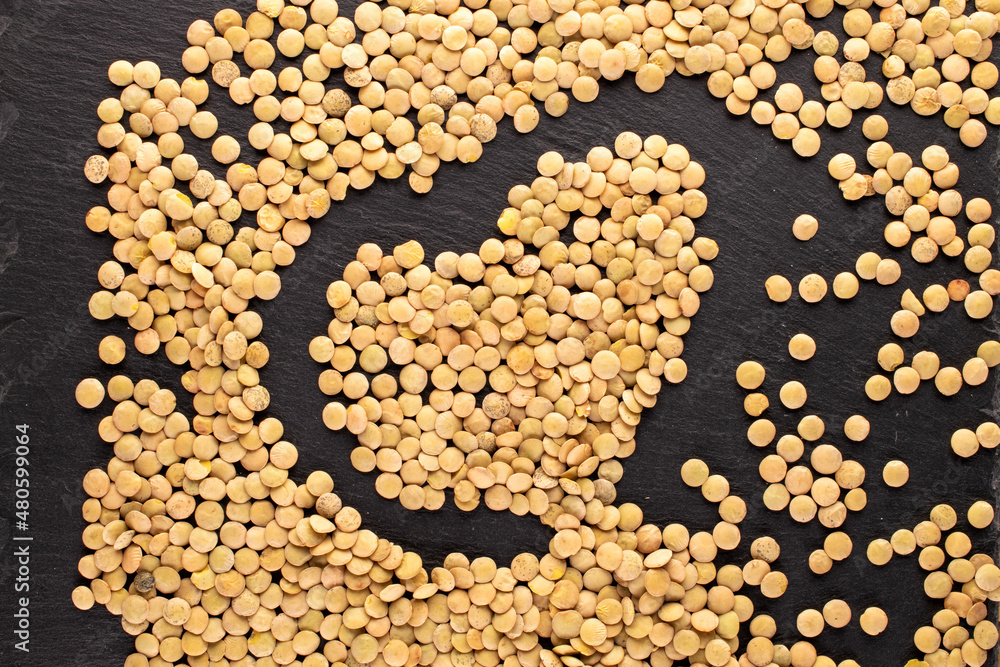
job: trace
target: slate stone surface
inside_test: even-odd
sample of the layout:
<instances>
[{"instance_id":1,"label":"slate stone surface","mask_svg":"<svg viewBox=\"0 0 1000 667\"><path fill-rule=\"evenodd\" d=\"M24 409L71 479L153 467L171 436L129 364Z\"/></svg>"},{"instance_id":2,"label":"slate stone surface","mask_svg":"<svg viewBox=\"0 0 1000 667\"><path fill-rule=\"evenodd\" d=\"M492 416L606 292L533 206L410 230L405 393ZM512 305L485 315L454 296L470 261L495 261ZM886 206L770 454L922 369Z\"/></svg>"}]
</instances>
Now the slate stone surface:
<instances>
[{"instance_id":1,"label":"slate stone surface","mask_svg":"<svg viewBox=\"0 0 1000 667\"><path fill-rule=\"evenodd\" d=\"M653 523L683 522L692 530L712 530L717 509L680 483L679 466L692 455L702 458L750 504L741 547L723 562L745 562L751 540L766 533L779 539L783 552L776 566L789 575L788 593L776 602L749 592L760 609L779 619L779 641L794 643L796 613L839 596L855 611L848 629L826 631L815 644L838 661L852 656L868 667L896 665L916 656L910 637L937 609L925 596L915 555L876 570L864 557L867 542L923 520L933 505L948 501L962 514L975 499L996 500L995 452L983 451L967 461L949 452L950 433L997 417L996 380L945 399L930 386L874 405L862 393L880 345L893 339L887 323L904 289L968 276L960 260L944 258L922 267L881 239L890 218L878 196L847 204L825 170L830 156L845 150L862 161L866 144L858 121L840 132L822 128L823 150L806 161L748 118L733 118L706 90L704 82L674 75L657 95L643 95L628 81L605 83L595 104L576 104L561 120L544 117L536 132L520 137L507 119L477 164L444 164L429 195L413 196L405 182L379 182L333 206L283 277L280 299L252 306L263 316L271 360L262 375L274 398L268 414L281 418L302 455L292 477L299 482L319 467L332 473L342 498L362 512L366 527L421 554L431 567L454 549L507 561L521 550L545 551L549 533L535 519L481 509L468 515L447 504L439 513L411 512L374 494L374 478L350 468L350 434L328 432L319 418L326 399L315 386L320 367L308 358L307 341L324 331L331 314L323 293L363 241L386 247L416 237L432 257L443 250L473 251L492 234L510 186L531 181L537 156L552 148L581 160L592 145L611 145L618 132L657 133L686 146L707 171L708 212L696 228L720 243L714 281L686 339L687 381L664 389L658 405L643 418L618 499L638 503ZM92 321L86 307L99 265L111 256L112 239L87 231L83 215L105 195L81 176L85 157L98 151L96 104L118 91L106 81L106 68L113 59L155 59L166 75L181 79L180 59L187 25L226 6L217 2L1 0L0 10L0 527L0 656L16 665L120 665L132 646L117 620L101 608L80 613L70 603L70 591L83 582L75 567L82 555L81 479L89 468L105 466L112 452L95 431L111 402L89 412L74 403L74 387L84 377L107 379L116 372L156 379L189 406L175 369L159 354L147 359L132 349L119 369L104 367L96 355L99 339L113 333L132 339L124 321ZM733 380L735 366L748 357L768 367L769 416L784 434L805 414L823 415L828 427L824 438L867 467L869 506L844 524L855 543L854 555L821 578L809 573L805 560L829 532L815 522L803 526L763 508L757 465L764 454L747 443L742 391ZM885 102L880 110L889 120L892 146L915 154L934 141L946 146L961 170L960 192L998 202L998 134L976 151L964 149L939 116L925 119ZM770 304L762 288L766 276L780 272L794 281L813 271L831 279L868 249L901 261L904 278L889 288L866 283L852 302ZM902 343L908 354L932 348L947 365L961 366L981 342L998 334L997 319L976 325L956 306L924 318L918 336ZM30 424L30 518L27 532L13 525L15 425ZM252 115L214 88L207 107L220 115L222 131L244 140ZM30 596L30 654L14 651L14 598ZM810 55L798 53L777 69L816 98ZM779 407L776 390L788 379L800 379L810 391L807 406L794 414ZM15 536L30 536L30 593L15 592ZM873 639L861 634L856 618L870 604L888 610L889 628ZM813 335L820 349L808 364L788 358L786 340L799 331ZM881 482L881 467L892 458L903 458L912 470L908 486L892 491ZM864 444L849 443L841 432L844 418L860 411L872 421L872 434ZM803 211L820 218L820 233L805 245L793 239L789 225ZM973 534L975 550L996 554L996 526ZM248 14L254 3L237 0L232 5ZM206 144L191 149L209 165Z\"/></svg>"}]
</instances>

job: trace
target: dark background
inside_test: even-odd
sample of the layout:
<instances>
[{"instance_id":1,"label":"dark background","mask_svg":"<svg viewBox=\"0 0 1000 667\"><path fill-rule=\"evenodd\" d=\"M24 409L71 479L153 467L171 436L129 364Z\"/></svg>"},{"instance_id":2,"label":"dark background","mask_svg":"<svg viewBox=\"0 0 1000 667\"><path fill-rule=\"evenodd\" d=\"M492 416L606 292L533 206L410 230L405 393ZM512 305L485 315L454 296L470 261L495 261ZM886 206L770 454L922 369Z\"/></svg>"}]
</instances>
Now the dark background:
<instances>
[{"instance_id":1,"label":"dark background","mask_svg":"<svg viewBox=\"0 0 1000 667\"><path fill-rule=\"evenodd\" d=\"M433 567L453 549L506 562L521 550L545 551L549 533L536 519L481 509L465 515L448 502L440 512L410 512L374 493L374 478L350 467L351 435L327 431L319 417L326 399L315 386L320 367L307 357L308 340L324 332L331 315L323 294L364 241L387 248L416 237L432 257L443 250L473 251L493 233L509 187L533 180L536 157L550 148L579 161L593 145L611 145L618 132L657 133L686 146L707 171L708 214L697 222L698 233L718 240L721 252L712 265L717 278L686 338L687 381L668 387L638 429L636 454L627 461L617 500L639 503L651 523L682 522L692 530L712 530L718 510L680 482L679 466L692 455L704 459L750 505L741 545L728 562L744 563L753 538L772 534L783 548L776 566L791 580L786 596L773 602L749 591L759 609L779 619L779 642L795 643L794 618L801 610L843 597L855 613L847 629L827 629L815 642L821 653L871 666L901 664L916 655L911 634L940 607L925 597L915 554L875 569L864 556L869 541L923 521L934 504L950 502L960 514L959 529L969 530L964 512L973 500L996 498L994 451L961 461L948 447L951 432L997 418L996 380L945 399L928 383L908 398L896 394L877 405L862 392L880 346L894 339L887 324L904 290L969 276L960 259L943 257L924 267L884 242L881 231L890 218L878 196L847 204L825 169L830 156L846 150L862 163L866 142L860 130L863 111L846 130L820 129L824 147L815 159L803 160L748 117L734 118L706 91L705 82L673 75L659 93L645 96L628 80L601 84L602 94L590 106L574 103L562 119L543 118L535 133L518 136L508 119L475 165L443 164L428 196L413 195L404 180L382 181L335 204L283 276L281 299L253 304L266 323L262 337L273 353L262 377L273 396L268 414L281 418L301 457L291 477L300 483L315 468L329 470L344 501L361 510L368 528L419 553ZM82 377L151 377L177 392L183 409L191 410L176 369L160 353L148 359L134 351L125 321L92 321L86 307L99 265L111 257L112 238L89 232L82 221L88 208L104 202L105 190L83 180L85 157L97 152L97 102L120 92L105 77L110 61L154 59L167 77L185 78L179 64L187 25L226 6L217 2L1 0L0 8L0 436L0 655L19 665L119 665L132 648L117 619L98 607L86 613L73 608L69 593L80 583L82 478L89 468L105 466L112 453L95 432L111 401L90 412L77 406L72 393ZM844 527L854 540L854 555L821 578L809 572L805 559L829 531L815 521L803 526L763 508L757 465L764 454L747 443L743 395L733 379L736 364L752 357L767 366L768 415L785 434L807 413L826 419L828 441L867 467L868 508L849 517ZM889 143L914 155L935 141L945 146L963 172L958 187L965 198L986 197L998 207L997 133L977 150L964 149L939 117L921 118L886 101L878 111L890 120ZM13 451L16 423L31 425L31 654L13 651L12 590ZM892 287L865 283L853 301L770 303L762 286L768 275L781 272L794 282L812 271L831 279L868 249L901 262L904 277ZM997 337L997 319L975 324L954 304L944 313L924 316L918 335L902 343L908 359L921 348L937 351L944 365L962 366L982 341ZM220 131L244 140L253 112L237 108L214 84L207 108L220 116ZM778 67L779 81L794 80L815 100L819 87L810 73L812 54L796 54ZM130 350L122 366L107 368L96 356L99 339L114 332L127 340ZM794 414L781 409L776 390L789 379L802 380L810 392L806 407ZM856 618L870 605L882 606L889 615L889 629L877 639L862 634ZM787 340L798 331L813 335L819 347L815 358L803 364L787 356ZM842 435L843 420L856 412L868 416L873 432L865 443L851 443ZM909 484L889 490L880 478L883 464L898 457L911 466ZM821 220L818 236L804 244L791 236L791 221L805 211ZM975 550L996 555L996 526L972 533ZM185 134L189 150L206 159L206 145ZM254 3L242 0L232 3L246 17ZM958 231L964 237L969 223L959 216ZM244 143L243 160L258 160ZM353 15L351 1L342 3L342 14Z\"/></svg>"}]
</instances>

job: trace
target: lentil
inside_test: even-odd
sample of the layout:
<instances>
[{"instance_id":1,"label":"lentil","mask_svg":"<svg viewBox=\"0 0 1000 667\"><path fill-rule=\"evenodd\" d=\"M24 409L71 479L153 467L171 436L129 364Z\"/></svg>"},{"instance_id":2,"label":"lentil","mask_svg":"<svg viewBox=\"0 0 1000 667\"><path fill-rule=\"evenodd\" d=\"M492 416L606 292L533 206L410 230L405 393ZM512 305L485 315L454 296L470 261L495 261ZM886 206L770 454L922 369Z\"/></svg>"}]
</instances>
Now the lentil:
<instances>
[{"instance_id":1,"label":"lentil","mask_svg":"<svg viewBox=\"0 0 1000 667\"><path fill-rule=\"evenodd\" d=\"M791 297L792 289L790 282L782 276L778 275L774 275L767 279L765 283L765 288L770 299L775 302L785 302Z\"/></svg>"}]
</instances>

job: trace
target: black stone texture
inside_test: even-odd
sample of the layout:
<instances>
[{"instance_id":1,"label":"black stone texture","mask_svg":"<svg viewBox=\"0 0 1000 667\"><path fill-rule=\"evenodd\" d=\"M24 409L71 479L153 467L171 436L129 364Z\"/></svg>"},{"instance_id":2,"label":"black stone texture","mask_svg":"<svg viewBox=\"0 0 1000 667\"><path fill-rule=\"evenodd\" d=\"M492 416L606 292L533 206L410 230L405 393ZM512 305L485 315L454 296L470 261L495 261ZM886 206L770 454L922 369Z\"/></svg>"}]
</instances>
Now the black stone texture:
<instances>
[{"instance_id":1,"label":"black stone texture","mask_svg":"<svg viewBox=\"0 0 1000 667\"><path fill-rule=\"evenodd\" d=\"M306 354L309 339L324 332L331 315L323 294L363 242L376 242L386 249L414 237L432 257L442 251L471 252L492 235L509 187L533 180L536 157L552 148L577 161L594 145L611 146L618 132L657 133L685 145L707 171L708 214L696 221L698 233L719 241L714 281L686 338L687 380L663 389L658 405L644 416L619 492L619 502L637 502L651 523L684 522L692 531L712 529L718 510L680 482L679 468L687 458L702 457L750 505L740 547L719 562L744 563L753 538L772 534L783 548L776 566L790 577L787 595L773 602L749 590L758 610L774 615L780 625L776 641L797 642L793 619L801 610L843 597L855 614L846 630L827 629L815 642L821 653L875 667L897 665L917 656L911 636L939 607L922 593L922 574L913 555L877 569L864 558L868 541L917 524L940 501L954 505L966 531L965 510L976 499L996 500L995 452L985 451L962 461L948 447L951 432L997 418L996 378L946 399L929 386L875 405L864 396L863 383L877 370L876 350L893 339L888 323L903 290L970 276L959 258L941 258L924 267L884 242L881 229L891 220L878 196L848 204L825 171L830 156L848 151L863 165L862 112L846 130L820 129L824 147L814 159L802 159L748 117L732 118L703 82L673 75L658 94L644 95L628 80L601 83L601 96L589 106L573 102L563 119L543 117L537 131L522 137L506 119L478 163L442 165L430 194L415 196L403 180L377 183L333 206L283 277L280 299L252 304L264 319L271 361L261 374L274 399L267 414L280 418L301 456L291 476L300 483L315 468L330 471L345 502L361 510L366 527L417 552L433 567L453 549L506 562L522 549L544 553L550 534L536 519L481 509L466 515L448 503L440 512L410 512L374 493L374 478L350 467L351 435L327 431L319 417L326 399L315 386L320 367ZM16 665L121 665L133 642L106 610L77 611L70 602L71 589L80 584L82 478L89 468L105 466L112 453L95 432L111 401L90 412L75 405L74 388L83 377L150 377L178 393L181 408L190 413L190 401L162 353L146 358L134 351L126 322L91 320L86 306L99 265L111 257L112 239L91 233L82 222L87 209L102 202L106 189L90 185L81 174L86 157L98 151L96 105L117 92L104 75L113 59L153 60L178 81L187 24L227 6L218 2L0 0L0 560L0 656ZM805 560L829 532L815 521L805 526L763 508L757 464L765 453L747 443L742 391L734 381L735 367L747 358L767 366L768 414L781 433L792 432L801 415L820 414L827 422L827 441L866 466L869 506L844 524L854 543L854 555L821 578L809 572ZM965 149L939 116L925 119L885 101L879 110L890 122L889 142L913 155L935 142L945 146L961 169L960 192L998 204L998 144L995 130L978 150ZM768 302L762 282L776 272L796 282L811 271L831 279L868 249L901 262L904 277L892 287L863 283L857 299L841 303L830 294L819 304ZM961 366L984 340L998 337L997 318L975 324L954 304L945 313L923 317L919 334L902 344L909 357L921 348L938 351L944 365ZM30 654L14 651L14 535L31 535ZM30 529L20 533L12 524L16 424L30 424ZM208 107L220 116L220 131L242 140L244 160L258 160L244 140L253 112L236 106L214 84ZM819 98L809 54L798 53L777 66L779 79L796 81L810 98ZM96 357L99 339L114 332L127 340L130 350L121 367L107 368ZM788 379L802 380L810 392L806 407L794 413L781 408L776 391ZM890 626L878 639L863 635L856 619L872 604L886 609ZM799 331L813 335L819 347L815 358L803 364L787 356L787 340ZM889 490L881 480L882 465L895 458L906 460L912 474L905 488ZM869 417L873 432L865 443L851 443L842 435L843 420L856 412ZM807 243L796 242L789 229L795 216L808 212L820 219L819 235ZM974 549L996 555L997 525L972 533ZM208 145L185 135L188 145L209 168ZM246 16L254 2L237 0L232 5ZM835 31L840 12L821 24ZM963 237L969 223L959 215L958 228Z\"/></svg>"}]
</instances>

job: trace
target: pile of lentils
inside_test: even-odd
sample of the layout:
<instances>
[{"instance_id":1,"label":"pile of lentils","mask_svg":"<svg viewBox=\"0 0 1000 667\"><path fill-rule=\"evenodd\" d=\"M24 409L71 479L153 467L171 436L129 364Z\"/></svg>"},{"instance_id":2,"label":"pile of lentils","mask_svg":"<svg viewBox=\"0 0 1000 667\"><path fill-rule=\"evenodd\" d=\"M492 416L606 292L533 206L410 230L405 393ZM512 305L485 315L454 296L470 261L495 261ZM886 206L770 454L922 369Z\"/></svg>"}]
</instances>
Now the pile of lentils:
<instances>
[{"instance_id":1,"label":"pile of lentils","mask_svg":"<svg viewBox=\"0 0 1000 667\"><path fill-rule=\"evenodd\" d=\"M654 406L662 384L684 380L683 337L711 280L715 243L694 235L694 221L706 211L703 170L680 144L627 133L574 164L550 152L538 159L539 179L513 189L498 226L507 239L486 241L477 253L439 255L431 271L416 240L384 252L366 244L326 295L336 318L309 354L332 367L320 376L320 389L354 402L327 406L323 421L358 435L354 466L380 472L376 490L412 509L441 507L450 488L456 505L535 514L554 531L547 555L520 554L506 567L454 553L428 573L420 558L362 528L358 511L342 505L329 474L314 471L301 486L288 477L298 457L279 420L262 415L271 399L259 376L270 355L250 301L279 295L280 274L335 202L381 178L406 177L415 193L428 192L441 162L474 162L508 115L519 133L533 130L541 118L597 98L599 83L632 72L641 91L656 92L669 74L707 75L709 91L809 157L820 150L819 126L845 127L856 112L890 101L926 116L940 111L967 147L982 144L989 124L1000 124L996 67L988 61L1000 5L983 0L967 13L964 1L880 3L877 23L863 1L843 13L844 41L807 23L841 9L832 2L597 2L410 0L360 4L348 19L333 0L261 0L246 18L230 8L188 28L183 82L163 77L155 62L114 62L107 75L123 92L100 103L98 143L109 152L86 160L86 179L108 185L107 204L88 211L86 225L115 237L114 258L101 266L89 310L96 319L127 318L140 354L166 353L193 397L194 417L178 412L175 394L149 380L82 380L76 398L87 409L114 401L98 432L115 450L110 464L85 475L83 584L72 592L77 607L106 606L136 640L126 667L173 665L567 665L853 666L818 655L809 638L850 621L852 611L842 599L800 613L796 643L775 643L777 625L740 592L747 585L774 599L788 587L773 537L755 538L745 567L714 565L719 552L737 548L746 504L700 460L687 461L681 478L719 506L720 521L710 533L647 524L639 507L614 501L642 408ZM985 615L984 601L1000 599L1000 576L989 555L969 555L961 533L951 533L955 510L941 505L923 525L894 534L888 548L902 556L920 546L926 593L945 607L913 638L927 665L982 665L998 634ZM857 174L854 159L840 155L829 165L847 200L880 193L897 221L886 227L886 239L898 248L924 230L912 247L916 262L964 252L962 240L938 218L958 215L957 169L939 149L923 154L923 170L888 146L886 120L871 114L863 120L874 176ZM819 478L766 458L767 506L833 527L864 506L863 470L819 445L810 460ZM998 291L988 202L970 199L967 267L981 277L977 292L963 280L923 293L927 311L961 300L971 317L986 317ZM246 140L259 154L251 163L204 105L211 89L203 74L256 116ZM878 359L904 394L920 377L957 392L954 369L939 369L931 351L905 368L892 349ZM822 100L807 100L798 85L777 82L775 66L795 50L813 51ZM814 415L778 442L778 459L792 463L824 431ZM1000 443L995 423L957 431L950 445L960 457ZM808 562L817 573L851 554L850 537L837 531ZM915 330L925 305L908 289L891 329L898 336ZM856 274L891 285L900 268L863 255ZM993 340L966 367L980 383L1000 356ZM129 346L110 335L98 347L105 364L120 364ZM803 300L815 303L826 294L826 280L812 273L799 284ZM197 139L208 141L221 178L184 148ZM886 613L871 607L859 616L862 630L874 635L886 628ZM866 80L864 63L874 49L882 58L886 86ZM805 386L790 381L779 394L788 409L806 403ZM833 282L838 299L855 296L858 278L846 271ZM993 523L991 504L969 507L969 524L982 529ZM759 419L747 434L755 446L766 447L775 434ZM808 360L816 344L801 335L788 344L793 358ZM898 460L882 471L886 484L905 485L907 468ZM868 424L859 414L844 424L849 439L865 439ZM792 285L779 275L766 286L776 300L789 299ZM747 395L747 413L759 418L769 401L761 392ZM805 216L793 228L803 241L815 234L818 221ZM877 539L868 550L873 563L892 556ZM397 377L382 371L390 361L408 370ZM573 243L559 240L573 217ZM888 394L883 377L868 394ZM278 53L297 65L275 68Z\"/></svg>"},{"instance_id":2,"label":"pile of lentils","mask_svg":"<svg viewBox=\"0 0 1000 667\"><path fill-rule=\"evenodd\" d=\"M580 498L585 481L590 495L606 505L614 502L624 459L635 450L635 432L643 409L655 406L663 382L678 383L686 377L683 337L715 277L708 263L719 251L711 238L696 235L694 221L705 213L704 171L682 145L626 132L617 138L614 152L601 146L590 151L585 162L571 163L553 151L538 158L538 179L512 188L498 227L509 239L488 239L476 253L441 253L426 267L422 248L413 240L386 254L372 244L363 246L326 293L334 316L326 332L309 344L313 360L332 366L320 375L320 389L348 401L331 401L322 412L325 424L333 430L347 429L359 439L351 461L360 471L380 470L376 490L410 509L441 507L449 487L459 508L472 511L481 501L491 508L544 516L564 494ZM568 245L560 239L564 229L576 240Z\"/></svg>"},{"instance_id":3,"label":"pile of lentils","mask_svg":"<svg viewBox=\"0 0 1000 667\"><path fill-rule=\"evenodd\" d=\"M574 188L585 192L596 165L611 165L612 152L595 148L582 163L568 164L553 152L541 156L533 185L513 187L497 226L512 239L487 241L477 254L442 253L429 271L418 244L409 242L384 255L375 244L365 245L326 294L334 315L327 332L309 345L313 360L333 366L320 374L319 389L357 402L329 402L322 415L329 429L349 429L360 442L351 457L358 471L377 471L376 492L411 509L437 509L445 502L444 488L453 488L455 505L470 511L482 500L490 509L537 514L545 525L559 527L545 510L549 488L563 503L568 493L585 501L595 467L594 496L604 504L613 499L622 466L600 454L597 437L639 416L646 393L639 381L648 373L675 383L684 380L687 367L667 350L680 354L698 294L712 284L708 261L718 252L713 242L690 233L674 239L668 232L686 227L703 211L683 204L701 195L671 187L656 191L657 205L648 209L641 184L600 213L577 209ZM897 531L893 543L876 539L869 548L870 562L884 566L894 551L905 556L921 546L927 597L943 601L944 609L913 636L928 665L963 656L961 664L980 665L996 642L996 626L986 618L986 600L1000 598L992 557L971 553L971 538L957 530L946 537L944 551L936 545L957 523L957 511L942 503L916 531ZM765 506L803 523L815 519L832 530L866 506L865 468L831 444L820 443L827 431L824 418L810 413L760 463ZM730 551L738 547L746 504L704 462L692 458L681 467L682 480L719 506L721 521L711 533L709 548ZM639 185L642 160L657 155L680 173L697 163L673 161L680 148L649 136L638 156L639 138L625 132L616 143L617 156L631 186ZM982 293L991 299L997 272L991 265L987 202L969 201L971 257L967 254L966 269L981 273ZM788 579L770 566L781 550L771 537L755 539L741 577L768 598L783 594ZM852 620L848 602L834 598L820 610L803 610L796 628L805 639L817 637L826 625L840 629ZM847 533L833 530L807 561L812 572L822 576L853 553L853 541ZM774 441L778 428L762 414L770 407L766 392L746 396L749 442L762 449ZM627 298L645 270L662 271L635 253L645 245L658 263L668 237L679 248L646 299ZM975 431L961 429L952 440L955 452L964 457L1000 443L997 424L987 421ZM981 384L1000 359L1000 342L991 339L956 375L971 385ZM875 258L858 263L860 278L892 285L902 272L897 262ZM758 361L746 361L736 369L737 384L751 392L762 387L767 372ZM792 379L781 386L777 396L786 410L800 410L807 402L806 386ZM802 332L789 338L788 355L801 363L813 358L818 345ZM823 278L812 273L800 282L800 297L808 304L821 300L827 290ZM881 474L886 485L897 489L907 483L910 471L902 460L887 462ZM887 627L886 612L873 606L859 616L862 631L875 636ZM967 510L970 526L986 530L993 522L993 505L979 500ZM915 354L912 372L929 379L938 375L938 355L924 350ZM851 442L864 442L872 426L857 413L844 421L843 433ZM878 353L879 366L897 371L905 357L900 344L888 342ZM805 214L793 223L793 234L806 241L817 232L818 220ZM600 293L611 311L575 312L578 301ZM643 365L630 372L628 348L645 349ZM533 263L525 290L516 288L525 256ZM581 345L582 359L560 357L560 346ZM918 388L897 372L894 383L901 394ZM858 276L849 272L854 291L834 290L841 301L857 295ZM668 213L653 235L645 215ZM620 442L612 455L617 459L632 454L633 444ZM577 241L566 247L557 232L570 227ZM626 263L610 249L628 238ZM958 192L949 189L943 195L954 216ZM916 312L911 291L902 300L905 312ZM817 665L810 653L790 665ZM648 303L661 310L647 318L641 313ZM804 454L810 443L809 465L794 465ZM993 306L980 314L966 306L969 316L982 320ZM523 254L526 244L536 246L538 257ZM943 369L937 384L941 393L949 369ZM661 306L677 302L679 309L664 313ZM591 212L606 220L599 232ZM475 394L487 394L477 408ZM618 358L599 357L606 349Z\"/></svg>"},{"instance_id":4,"label":"pile of lentils","mask_svg":"<svg viewBox=\"0 0 1000 667\"><path fill-rule=\"evenodd\" d=\"M251 105L257 121L247 132L249 144L272 157L239 204L258 213L271 202L286 219L294 217L292 190L323 186L335 200L372 184L376 175L395 179L406 173L414 191L428 192L441 161L474 162L497 133L497 123L509 115L517 132L531 132L540 120L539 104L549 116L563 116L572 100L594 101L602 80L615 81L630 72L641 91L660 91L668 74L706 75L710 94L725 100L728 111L771 127L776 139L789 140L798 155L814 156L820 148L819 126L846 127L856 111L876 109L885 98L925 116L945 108L944 120L968 147L985 141L986 123L1000 124L1000 98L988 96L998 81L998 68L989 61L1000 10L997 0L978 0L970 14L964 0L944 0L932 8L928 0L851 3L842 18L845 43L829 31L814 32L807 19L821 19L840 7L833 0L702 2L651 0L629 4L538 0L521 4L506 0L393 0L384 7L368 1L356 6L353 19L340 15L337 0L258 0L258 10L245 18L230 8L189 26L182 65L191 76L181 82L162 78L156 64L115 62L108 71L112 82L125 88L120 99L109 98L99 106L101 146L119 149L133 164L142 140L157 135L156 148L142 151L146 174L163 159L181 158L175 178L189 181L199 173L177 132L186 127L196 138L213 139L212 158L225 165L238 161L241 145L231 136L218 134L218 118L197 108L208 98L209 86L198 75L209 74L237 105ZM779 83L774 65L788 59L794 50L813 51L821 99L809 99L796 83ZM126 184L130 166L95 156L87 169L88 179ZM866 79L865 60L881 56L885 85ZM866 136L886 136L887 122L874 114L865 119ZM280 162L311 178L288 182ZM302 63L274 72L277 55ZM869 10L873 3L879 10L877 23ZM761 93L774 88L773 103ZM120 122L127 111L130 133Z\"/></svg>"},{"instance_id":5,"label":"pile of lentils","mask_svg":"<svg viewBox=\"0 0 1000 667\"><path fill-rule=\"evenodd\" d=\"M712 532L690 533L683 525L653 526L633 503L614 505L614 488L641 409L654 405L662 380L683 380L682 336L712 275L704 261L717 255L714 242L694 235L693 219L705 213L704 173L681 145L624 132L612 150L596 147L582 164L565 163L555 152L542 155L533 188L515 187L499 225L511 238L484 244L480 255L439 257L433 274L418 243L410 241L388 254L364 245L344 275L352 281L377 263L381 279L334 283L327 293L338 314L328 333L361 349L318 338L309 348L314 357L358 360L363 372L375 373L387 364L386 352L431 361L412 341L438 323L442 342L483 333L491 345L477 345L494 362L495 379L511 385L483 401L496 420L479 413L494 429L473 428L470 460L484 463L471 473L459 448L440 459L461 463L438 487L410 485L396 493L407 507L440 506L447 486L465 510L478 504L478 482L494 509L514 506L508 485L521 490L519 508L537 513L554 531L547 555L520 554L506 567L454 553L429 573L420 558L362 528L358 511L342 505L329 474L316 471L299 487L287 476L298 456L278 419L256 417L270 402L257 373L267 360L259 317L224 307L224 290L188 289L193 297L216 300L205 323L187 328L193 345L182 384L196 396L194 421L177 412L175 395L150 381L114 376L106 387L92 378L80 383L76 397L83 407L98 407L107 394L118 405L100 424L100 436L115 447L111 464L87 473L84 544L94 552L80 559L79 570L91 583L73 591L80 608L103 603L137 639L126 665L207 664L253 665L431 664L436 661L506 665L668 662L689 658L693 664L732 665L738 658L740 624L756 619L755 641L743 651L761 664L817 657L811 643L773 644L776 624L739 591L747 584L742 567L714 565L718 552L737 548L745 505L716 474L704 490L720 504L720 521ZM529 417L527 387L513 387L547 352L573 376L602 391L593 415L576 414L572 426L582 440L566 440L571 420L549 410L542 418ZM391 403L360 400L350 409L330 405L323 416L332 427L350 426L362 439L400 436L389 416L408 412L424 387L408 386L426 373L416 362L398 376L415 394ZM572 211L582 211L589 184L607 194L612 221L584 215L574 225L579 275L547 270L566 263L570 250L557 240ZM340 374L335 369L321 378L321 387L394 397L398 381L389 375ZM779 597L788 579L770 568L780 549L772 538L760 538L751 550L764 595ZM562 458L588 464L572 471L524 434L568 441ZM463 381L470 392L484 387L486 373L469 361ZM498 295L452 282L443 274L478 282L488 271ZM536 310L524 322L512 297L529 293ZM574 333L560 345L543 335L555 321ZM443 386L451 369L438 354L431 376ZM370 318L377 313L393 322L394 345ZM440 389L412 427L424 422L449 392ZM676 168L673 181L658 179L654 169L659 161ZM386 295L398 292L419 300L424 313ZM570 279L587 285L588 292L570 296ZM534 245L546 238L537 256L526 251L522 236ZM421 438L441 441L433 422ZM519 350L501 337L528 339ZM378 491L389 496L395 483L383 482ZM412 449L399 437L398 458ZM456 430L447 437L470 448ZM525 458L502 456L523 448ZM504 484L483 483L504 474ZM454 425L450 411L440 423Z\"/></svg>"}]
</instances>

